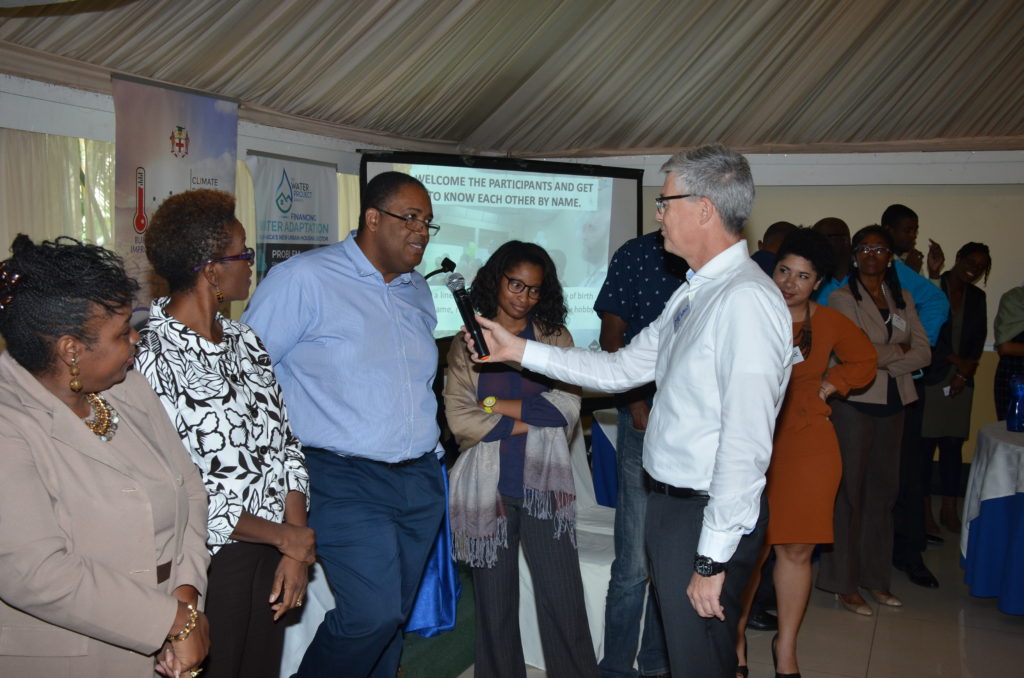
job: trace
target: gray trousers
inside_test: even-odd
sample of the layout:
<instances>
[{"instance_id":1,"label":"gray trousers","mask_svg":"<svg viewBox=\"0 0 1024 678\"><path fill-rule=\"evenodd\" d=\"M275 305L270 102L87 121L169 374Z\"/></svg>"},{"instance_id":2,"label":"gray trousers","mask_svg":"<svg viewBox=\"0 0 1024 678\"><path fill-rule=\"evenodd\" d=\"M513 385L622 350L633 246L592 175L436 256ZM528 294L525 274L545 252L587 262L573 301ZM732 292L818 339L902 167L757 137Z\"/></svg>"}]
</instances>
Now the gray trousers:
<instances>
[{"instance_id":1,"label":"gray trousers","mask_svg":"<svg viewBox=\"0 0 1024 678\"><path fill-rule=\"evenodd\" d=\"M651 492L648 498L646 522L646 537L653 584L662 618L671 673L675 678L733 678L737 664L736 649L737 622L742 612L741 597L750 577L763 541L768 519L766 497L762 493L759 516L754 531L742 537L736 551L728 563L720 601L724 609L725 620L699 617L685 593L693 572L693 563L703 522L704 509L708 501L707 497L677 498Z\"/></svg>"},{"instance_id":2,"label":"gray trousers","mask_svg":"<svg viewBox=\"0 0 1024 678\"><path fill-rule=\"evenodd\" d=\"M831 417L839 442L843 473L836 500L834 516L834 543L831 550L823 549L816 585L825 590L841 594L855 594L860 586L869 589L888 590L890 586L894 528L893 509L899 492L900 452L904 419L904 409L891 416L879 417L866 415L845 401L834 401Z\"/></svg>"},{"instance_id":3,"label":"gray trousers","mask_svg":"<svg viewBox=\"0 0 1024 678\"><path fill-rule=\"evenodd\" d=\"M521 541L533 582L539 629L547 675L556 678L597 678L598 672L585 606L577 551L567 534L554 539L554 520L533 518L522 508L522 499L503 496L502 500L508 519L508 549L500 549L496 565L491 568L473 568L476 620L474 677L479 678L524 678L526 674L519 624L519 595L518 554Z\"/></svg>"}]
</instances>

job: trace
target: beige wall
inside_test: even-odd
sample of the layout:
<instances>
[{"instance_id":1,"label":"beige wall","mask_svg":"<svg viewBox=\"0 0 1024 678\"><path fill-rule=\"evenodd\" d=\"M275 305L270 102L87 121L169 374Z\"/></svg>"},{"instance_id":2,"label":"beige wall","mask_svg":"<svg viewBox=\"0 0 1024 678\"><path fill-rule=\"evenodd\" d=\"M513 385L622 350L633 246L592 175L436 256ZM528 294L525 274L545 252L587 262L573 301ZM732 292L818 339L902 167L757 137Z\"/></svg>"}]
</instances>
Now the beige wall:
<instances>
[{"instance_id":1,"label":"beige wall","mask_svg":"<svg viewBox=\"0 0 1024 678\"><path fill-rule=\"evenodd\" d=\"M957 248L969 241L980 241L991 247L993 262L992 273L986 286L982 287L988 297L990 326L1001 294L1024 281L1024 184L1001 185L954 185L932 186L899 185L881 186L766 186L758 188L754 208L745 233L751 251L755 250L757 241L772 222L783 220L809 226L819 219L830 216L838 217L847 222L853 232L863 226L878 222L884 209L890 204L899 202L913 208L920 217L919 249L926 250L929 237L941 244L951 266ZM644 187L644 232L655 230L653 200L661 191L655 187Z\"/></svg>"},{"instance_id":2,"label":"beige wall","mask_svg":"<svg viewBox=\"0 0 1024 678\"><path fill-rule=\"evenodd\" d=\"M948 265L952 265L956 250L969 240L987 244L992 252L993 266L987 285L980 287L988 296L989 324L988 345L992 340L992 322L1001 294L1024 281L1024 184L1001 185L963 185L813 186L809 187L771 186L758 187L755 205L745 235L752 252L769 224L781 220L809 226L821 218L829 216L839 217L848 223L852 232L863 226L878 222L884 209L893 202L905 204L918 213L920 220L918 248L925 252L929 237L943 246ZM985 351L977 375L971 431L995 420L992 384L997 358L993 351ZM657 228L653 215L653 199L661 192L658 188L644 187L645 232ZM964 446L965 461L972 459L974 442L973 436Z\"/></svg>"},{"instance_id":3,"label":"beige wall","mask_svg":"<svg viewBox=\"0 0 1024 678\"><path fill-rule=\"evenodd\" d=\"M853 232L865 225L878 222L886 206L897 202L905 204L918 213L920 221L918 248L925 252L930 237L944 248L948 267L952 265L956 250L970 240L989 245L993 260L992 271L987 284L980 288L987 294L989 328L988 345L992 343L992 324L1000 296L1007 290L1024 282L1024 184L1007 185L889 186L766 187L759 189L747 231L748 243L753 249L767 226L780 219L809 226L822 217L835 216L845 220ZM995 419L992 385L998 356L986 350L977 374L972 419L972 433ZM973 457L974 435L964 446L965 462Z\"/></svg>"}]
</instances>

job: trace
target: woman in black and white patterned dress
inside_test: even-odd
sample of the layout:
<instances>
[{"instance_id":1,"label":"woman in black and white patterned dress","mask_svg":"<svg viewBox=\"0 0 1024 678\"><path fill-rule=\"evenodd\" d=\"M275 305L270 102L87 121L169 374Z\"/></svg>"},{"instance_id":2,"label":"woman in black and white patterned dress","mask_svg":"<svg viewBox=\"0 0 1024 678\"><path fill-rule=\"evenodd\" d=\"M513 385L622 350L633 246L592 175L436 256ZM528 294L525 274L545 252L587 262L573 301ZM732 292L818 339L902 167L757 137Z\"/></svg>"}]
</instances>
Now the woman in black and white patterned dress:
<instances>
[{"instance_id":1,"label":"woman in black and white patterned dress","mask_svg":"<svg viewBox=\"0 0 1024 678\"><path fill-rule=\"evenodd\" d=\"M172 195L158 208L145 235L146 253L154 268L169 284L170 296L154 300L147 325L141 333L137 365L157 393L199 469L209 495L209 548L212 554L206 609L211 624L211 648L206 677L278 676L285 625L274 623L290 609L301 605L314 552L314 533L306 526L308 479L300 443L292 434L281 393L264 346L250 328L218 313L220 303L248 298L254 250L245 247L245 230L234 216L234 198L226 193L204 189Z\"/></svg>"}]
</instances>

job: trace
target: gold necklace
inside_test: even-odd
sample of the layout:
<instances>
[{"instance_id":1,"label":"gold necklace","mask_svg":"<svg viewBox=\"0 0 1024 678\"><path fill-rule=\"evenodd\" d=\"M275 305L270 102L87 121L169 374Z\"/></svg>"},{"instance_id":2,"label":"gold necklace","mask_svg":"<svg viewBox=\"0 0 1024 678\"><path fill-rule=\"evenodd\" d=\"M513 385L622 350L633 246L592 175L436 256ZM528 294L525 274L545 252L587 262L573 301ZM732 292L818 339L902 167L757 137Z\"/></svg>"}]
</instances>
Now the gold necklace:
<instances>
[{"instance_id":1,"label":"gold necklace","mask_svg":"<svg viewBox=\"0 0 1024 678\"><path fill-rule=\"evenodd\" d=\"M104 442L111 440L116 432L119 421L119 414L104 398L95 393L90 393L85 396L94 413L94 418L84 420L90 430Z\"/></svg>"}]
</instances>

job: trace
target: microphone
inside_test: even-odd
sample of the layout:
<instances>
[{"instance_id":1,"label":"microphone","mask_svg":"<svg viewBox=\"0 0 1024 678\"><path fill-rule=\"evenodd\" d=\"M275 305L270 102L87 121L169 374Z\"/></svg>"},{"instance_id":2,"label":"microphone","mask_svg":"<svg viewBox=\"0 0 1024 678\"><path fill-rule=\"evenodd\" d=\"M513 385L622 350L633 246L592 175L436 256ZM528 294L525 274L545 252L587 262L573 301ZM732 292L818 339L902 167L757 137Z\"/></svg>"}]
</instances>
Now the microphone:
<instances>
[{"instance_id":1,"label":"microphone","mask_svg":"<svg viewBox=\"0 0 1024 678\"><path fill-rule=\"evenodd\" d=\"M456 267L456 263L447 257L444 257L441 263L441 268L431 272L424 276L424 280L431 278L431 277L440 273L446 273L454 271Z\"/></svg>"},{"instance_id":2,"label":"microphone","mask_svg":"<svg viewBox=\"0 0 1024 678\"><path fill-rule=\"evenodd\" d=\"M452 293L454 297L463 322L474 342L478 358L485 359L489 357L490 353L484 340L480 326L476 320L471 302L465 288L465 278L459 273L453 273L446 278L446 285Z\"/></svg>"}]
</instances>

